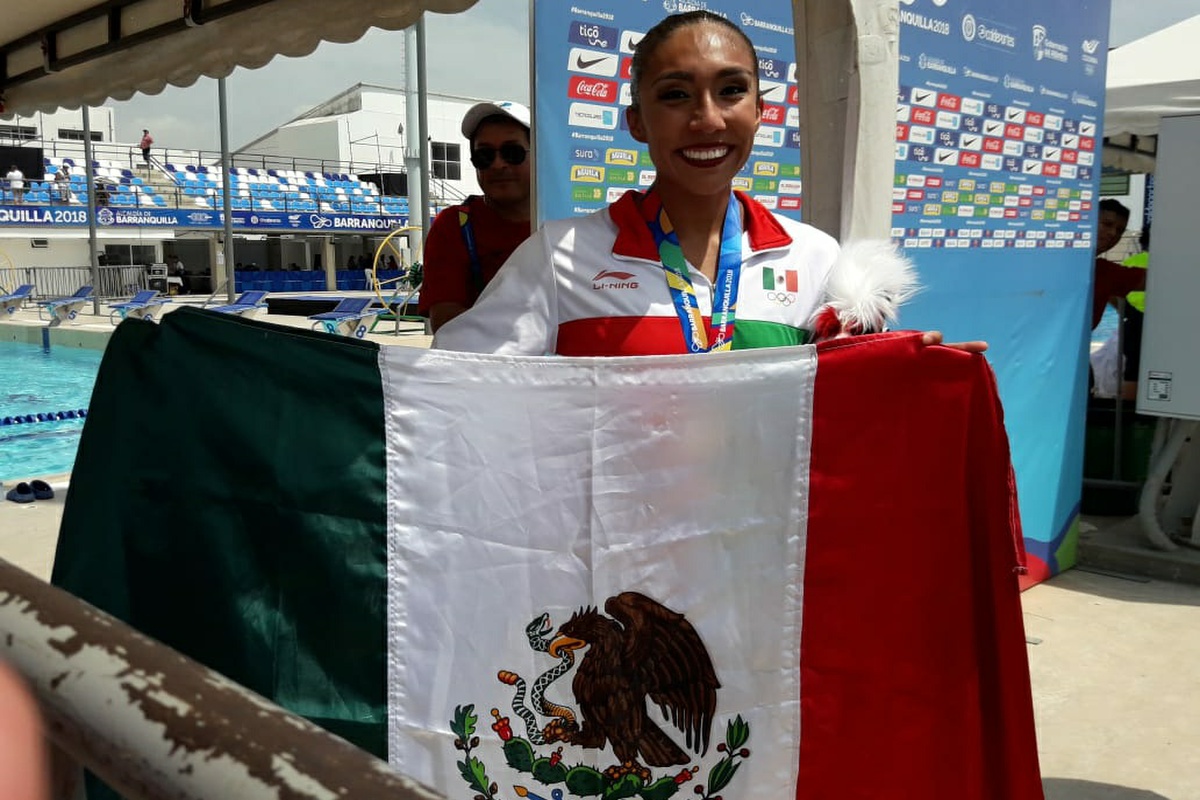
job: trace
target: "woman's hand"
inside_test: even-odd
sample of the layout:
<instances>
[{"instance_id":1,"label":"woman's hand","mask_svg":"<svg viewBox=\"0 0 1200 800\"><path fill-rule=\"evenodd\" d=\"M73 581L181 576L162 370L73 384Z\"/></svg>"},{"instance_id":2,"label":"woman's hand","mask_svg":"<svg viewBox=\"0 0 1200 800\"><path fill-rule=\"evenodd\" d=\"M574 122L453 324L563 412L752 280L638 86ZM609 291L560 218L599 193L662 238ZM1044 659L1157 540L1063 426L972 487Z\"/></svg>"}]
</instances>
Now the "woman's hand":
<instances>
[{"instance_id":1,"label":"woman's hand","mask_svg":"<svg viewBox=\"0 0 1200 800\"><path fill-rule=\"evenodd\" d=\"M951 343L943 343L943 334L939 331L927 331L922 333L922 344L927 346L940 345L970 353L984 353L988 348L988 343L980 340Z\"/></svg>"}]
</instances>

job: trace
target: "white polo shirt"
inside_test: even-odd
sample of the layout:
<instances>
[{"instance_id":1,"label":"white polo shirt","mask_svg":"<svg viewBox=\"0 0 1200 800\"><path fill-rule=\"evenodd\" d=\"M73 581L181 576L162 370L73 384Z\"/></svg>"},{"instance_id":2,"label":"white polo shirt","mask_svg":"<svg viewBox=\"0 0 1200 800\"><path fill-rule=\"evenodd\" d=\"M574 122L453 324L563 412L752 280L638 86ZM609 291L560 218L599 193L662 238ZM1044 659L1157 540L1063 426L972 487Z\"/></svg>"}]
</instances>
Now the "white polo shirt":
<instances>
[{"instance_id":1,"label":"white polo shirt","mask_svg":"<svg viewBox=\"0 0 1200 800\"><path fill-rule=\"evenodd\" d=\"M682 354L689 351L653 236L637 207L639 192L629 191L610 207L584 217L549 222L516 250L471 309L440 328L433 347L468 352L534 355L600 356ZM775 215L741 192L735 194L743 209L742 265L739 279L733 349L802 344L810 339L809 324L824 299L826 283L839 250L836 240L813 227ZM689 274L706 326L711 324L713 283L689 263Z\"/></svg>"}]
</instances>

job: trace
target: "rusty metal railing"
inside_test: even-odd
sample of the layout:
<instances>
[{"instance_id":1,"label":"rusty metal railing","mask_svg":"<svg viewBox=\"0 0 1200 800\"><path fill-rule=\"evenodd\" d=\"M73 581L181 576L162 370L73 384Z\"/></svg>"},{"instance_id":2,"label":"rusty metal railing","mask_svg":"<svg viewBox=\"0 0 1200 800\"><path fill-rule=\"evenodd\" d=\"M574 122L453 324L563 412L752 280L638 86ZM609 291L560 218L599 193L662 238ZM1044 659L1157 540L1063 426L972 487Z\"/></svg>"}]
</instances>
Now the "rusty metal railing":
<instances>
[{"instance_id":1,"label":"rusty metal railing","mask_svg":"<svg viewBox=\"0 0 1200 800\"><path fill-rule=\"evenodd\" d=\"M130 800L230 800L335 800L339 798L405 800L438 800L443 796L394 771L380 760L281 708L61 590L0 559L0 658L12 664L26 679L38 698L51 742Z\"/></svg>"}]
</instances>

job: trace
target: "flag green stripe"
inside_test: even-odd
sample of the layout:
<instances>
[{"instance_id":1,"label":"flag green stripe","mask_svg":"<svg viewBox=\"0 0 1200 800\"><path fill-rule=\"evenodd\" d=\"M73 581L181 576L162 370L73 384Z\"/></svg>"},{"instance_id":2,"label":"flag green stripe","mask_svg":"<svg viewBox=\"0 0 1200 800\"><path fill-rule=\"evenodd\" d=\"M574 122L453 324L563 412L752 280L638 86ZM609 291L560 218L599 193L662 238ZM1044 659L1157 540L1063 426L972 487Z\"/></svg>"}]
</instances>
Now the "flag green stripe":
<instances>
[{"instance_id":1,"label":"flag green stripe","mask_svg":"<svg viewBox=\"0 0 1200 800\"><path fill-rule=\"evenodd\" d=\"M272 700L380 756L386 755L385 551L386 491L383 403L376 345L190 309L167 314L161 325L129 320L118 327L103 358L71 481L52 582Z\"/></svg>"},{"instance_id":2,"label":"flag green stripe","mask_svg":"<svg viewBox=\"0 0 1200 800\"><path fill-rule=\"evenodd\" d=\"M775 289L775 278L773 268L765 267L762 271L763 278L762 283L763 290L769 291Z\"/></svg>"},{"instance_id":3,"label":"flag green stripe","mask_svg":"<svg viewBox=\"0 0 1200 800\"><path fill-rule=\"evenodd\" d=\"M778 323L737 318L732 348L736 350L796 345L806 344L811 336L808 330Z\"/></svg>"}]
</instances>

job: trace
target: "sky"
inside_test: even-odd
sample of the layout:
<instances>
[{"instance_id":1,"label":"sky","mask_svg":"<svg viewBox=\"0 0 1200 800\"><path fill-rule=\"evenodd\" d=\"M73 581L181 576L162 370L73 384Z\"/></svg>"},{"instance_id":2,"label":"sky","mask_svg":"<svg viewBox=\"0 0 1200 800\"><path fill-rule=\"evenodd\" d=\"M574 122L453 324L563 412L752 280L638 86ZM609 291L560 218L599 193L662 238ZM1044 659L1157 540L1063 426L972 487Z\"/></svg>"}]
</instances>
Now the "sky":
<instances>
[{"instance_id":1,"label":"sky","mask_svg":"<svg viewBox=\"0 0 1200 800\"><path fill-rule=\"evenodd\" d=\"M403 33L374 30L353 44L322 44L312 55L298 59L278 57L262 69L237 71L226 80L230 145L234 150L359 82L400 88L404 81ZM468 11L457 15L428 14L426 18L427 83L432 92L528 102L528 0L481 0ZM158 95L142 95L110 105L116 109L117 140L136 143L144 127L152 130L157 146L218 150L217 81L203 78L189 88L168 88ZM1200 0L1112 0L1110 46L1118 46L1199 13ZM464 42L479 51L475 58L463 59Z\"/></svg>"}]
</instances>

